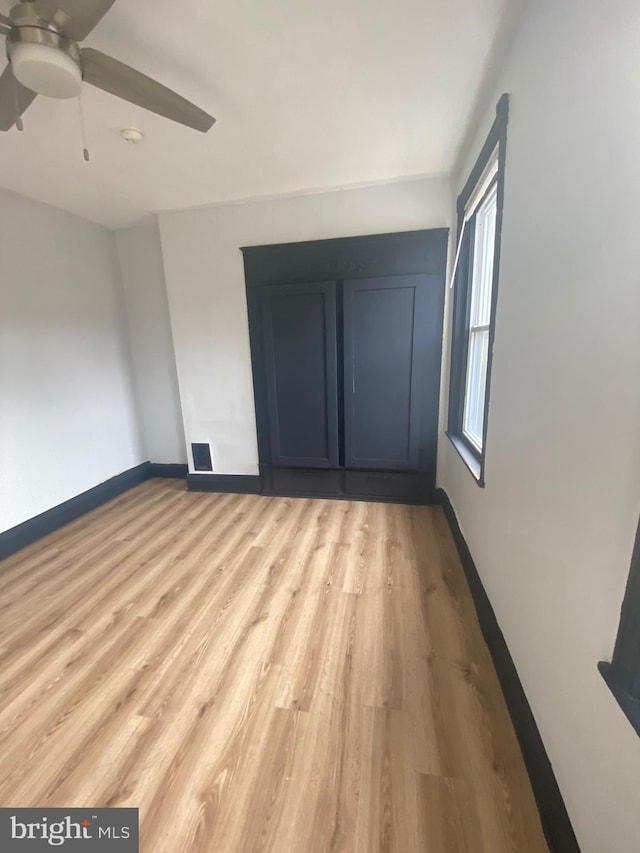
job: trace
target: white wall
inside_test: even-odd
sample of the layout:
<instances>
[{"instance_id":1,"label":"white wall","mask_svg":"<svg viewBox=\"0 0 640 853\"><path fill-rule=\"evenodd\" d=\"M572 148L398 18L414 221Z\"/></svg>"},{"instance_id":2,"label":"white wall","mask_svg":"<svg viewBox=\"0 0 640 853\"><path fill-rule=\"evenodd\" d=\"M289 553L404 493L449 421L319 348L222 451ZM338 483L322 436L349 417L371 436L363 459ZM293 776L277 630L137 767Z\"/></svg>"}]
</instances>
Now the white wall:
<instances>
[{"instance_id":1,"label":"white wall","mask_svg":"<svg viewBox=\"0 0 640 853\"><path fill-rule=\"evenodd\" d=\"M529 698L584 853L637 853L640 841L640 741L595 669L598 660L611 656L640 506L640 251L637 202L640 185L640 5L634 0L603 4L600 0L541 0L530 4L454 191L459 192L491 124L498 95L505 90L511 94L506 170L506 189L497 320L484 490L477 486L446 438L441 436L439 482L449 494Z\"/></svg>"},{"instance_id":2,"label":"white wall","mask_svg":"<svg viewBox=\"0 0 640 853\"><path fill-rule=\"evenodd\" d=\"M0 190L0 531L6 530L144 461L131 382L120 279L113 235L105 229L61 211Z\"/></svg>"},{"instance_id":3,"label":"white wall","mask_svg":"<svg viewBox=\"0 0 640 853\"><path fill-rule=\"evenodd\" d=\"M446 179L423 179L364 188L286 197L160 214L159 221L187 444L210 441L215 473L254 474L259 472L243 266L240 246L288 242L446 226L449 220L450 186Z\"/></svg>"},{"instance_id":4,"label":"white wall","mask_svg":"<svg viewBox=\"0 0 640 853\"><path fill-rule=\"evenodd\" d=\"M176 370L158 226L154 224L119 230L115 235L125 297L130 335L136 389L144 434L147 456L152 462L169 463L186 463L186 454Z\"/></svg>"}]
</instances>

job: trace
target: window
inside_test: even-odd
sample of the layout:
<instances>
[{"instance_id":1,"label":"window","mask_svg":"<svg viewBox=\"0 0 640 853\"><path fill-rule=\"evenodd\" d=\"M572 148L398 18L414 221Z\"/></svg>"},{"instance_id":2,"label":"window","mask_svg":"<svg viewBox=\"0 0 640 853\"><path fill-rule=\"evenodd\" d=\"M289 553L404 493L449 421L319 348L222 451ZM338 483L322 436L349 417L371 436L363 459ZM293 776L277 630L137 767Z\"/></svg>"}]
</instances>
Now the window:
<instances>
[{"instance_id":1,"label":"window","mask_svg":"<svg viewBox=\"0 0 640 853\"><path fill-rule=\"evenodd\" d=\"M628 581L622 606L617 637L611 662L601 661L597 666L616 699L636 731L640 736L640 522L636 535Z\"/></svg>"},{"instance_id":2,"label":"window","mask_svg":"<svg viewBox=\"0 0 640 853\"><path fill-rule=\"evenodd\" d=\"M484 486L484 454L486 439L492 352L496 306L505 155L508 96L503 94L496 109L496 119L476 164L458 200L458 244L453 279L455 287L452 342L448 434L479 483Z\"/></svg>"}]
</instances>

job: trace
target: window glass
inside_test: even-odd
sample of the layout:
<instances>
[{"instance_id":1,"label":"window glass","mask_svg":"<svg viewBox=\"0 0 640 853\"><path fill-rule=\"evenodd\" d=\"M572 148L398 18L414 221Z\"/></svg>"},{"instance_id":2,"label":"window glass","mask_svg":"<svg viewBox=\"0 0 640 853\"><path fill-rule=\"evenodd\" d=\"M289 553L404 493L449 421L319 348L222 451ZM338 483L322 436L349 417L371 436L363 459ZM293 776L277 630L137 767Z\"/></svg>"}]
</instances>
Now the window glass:
<instances>
[{"instance_id":1,"label":"window glass","mask_svg":"<svg viewBox=\"0 0 640 853\"><path fill-rule=\"evenodd\" d=\"M478 451L482 450L489 341L489 333L494 257L497 204L497 183L495 179L474 215L474 233L470 287L471 291L466 374L462 432Z\"/></svg>"}]
</instances>

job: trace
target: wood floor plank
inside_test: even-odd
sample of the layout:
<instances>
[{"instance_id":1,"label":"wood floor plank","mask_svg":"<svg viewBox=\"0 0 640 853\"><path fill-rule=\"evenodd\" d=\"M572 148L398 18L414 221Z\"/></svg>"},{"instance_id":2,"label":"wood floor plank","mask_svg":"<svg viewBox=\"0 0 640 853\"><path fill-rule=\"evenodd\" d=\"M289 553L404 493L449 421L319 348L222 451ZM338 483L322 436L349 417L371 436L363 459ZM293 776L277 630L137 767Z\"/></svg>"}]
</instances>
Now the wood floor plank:
<instances>
[{"instance_id":1,"label":"wood floor plank","mask_svg":"<svg viewBox=\"0 0 640 853\"><path fill-rule=\"evenodd\" d=\"M542 853L547 850L525 768L451 536L440 508L358 502L190 493L176 480L150 480L0 563L0 806L134 806L140 809L142 853L503 853Z\"/></svg>"}]
</instances>

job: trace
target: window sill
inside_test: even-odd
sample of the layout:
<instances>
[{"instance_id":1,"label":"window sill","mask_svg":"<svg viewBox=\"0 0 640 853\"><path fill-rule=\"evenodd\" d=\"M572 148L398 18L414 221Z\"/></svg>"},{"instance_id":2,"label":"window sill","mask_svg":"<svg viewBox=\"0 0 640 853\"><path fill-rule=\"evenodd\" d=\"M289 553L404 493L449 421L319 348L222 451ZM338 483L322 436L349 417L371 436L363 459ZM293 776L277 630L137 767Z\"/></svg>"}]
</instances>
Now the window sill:
<instances>
[{"instance_id":1,"label":"window sill","mask_svg":"<svg viewBox=\"0 0 640 853\"><path fill-rule=\"evenodd\" d=\"M481 487L485 485L480 462L471 452L464 443L458 436L454 435L447 431L446 434L452 444L460 456L470 472L477 484Z\"/></svg>"},{"instance_id":2,"label":"window sill","mask_svg":"<svg viewBox=\"0 0 640 853\"><path fill-rule=\"evenodd\" d=\"M617 702L638 735L640 735L640 700L636 699L628 694L622 685L617 679L610 662L602 661L598 662L598 669Z\"/></svg>"}]
</instances>

